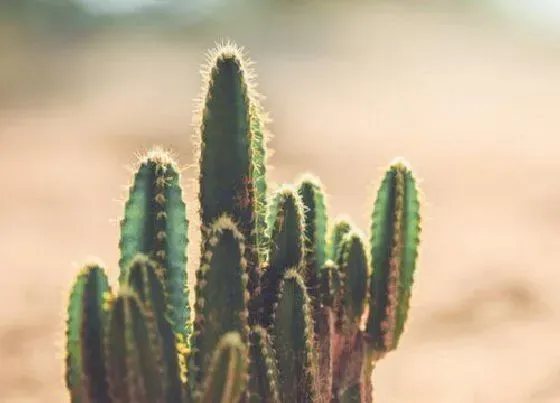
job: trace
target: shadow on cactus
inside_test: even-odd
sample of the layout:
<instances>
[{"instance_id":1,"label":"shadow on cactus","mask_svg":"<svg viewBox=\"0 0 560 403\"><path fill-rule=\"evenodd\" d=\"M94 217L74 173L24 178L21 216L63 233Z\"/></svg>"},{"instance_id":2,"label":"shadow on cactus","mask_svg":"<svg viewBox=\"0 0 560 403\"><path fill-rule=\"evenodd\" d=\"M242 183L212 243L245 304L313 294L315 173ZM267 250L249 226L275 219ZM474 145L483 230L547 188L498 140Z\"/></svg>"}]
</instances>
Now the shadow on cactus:
<instances>
[{"instance_id":1,"label":"shadow on cactus","mask_svg":"<svg viewBox=\"0 0 560 403\"><path fill-rule=\"evenodd\" d=\"M111 289L104 268L97 264L84 265L72 289L68 307L66 381L73 403L98 402L116 403L359 402L373 402L371 376L377 361L397 346L405 326L418 251L420 227L418 193L414 175L403 161L391 164L382 180L372 212L369 243L352 224L342 219L328 225L324 189L318 180L307 175L294 185L285 185L269 196L266 181L267 155L265 121L246 60L235 46L227 44L212 51L206 73L198 125L198 145L201 255L197 265L193 313L190 307L187 285L187 235L189 222L182 194L180 173L174 160L162 150L155 149L140 160L129 193L120 227L120 271L118 287Z\"/></svg>"}]
</instances>

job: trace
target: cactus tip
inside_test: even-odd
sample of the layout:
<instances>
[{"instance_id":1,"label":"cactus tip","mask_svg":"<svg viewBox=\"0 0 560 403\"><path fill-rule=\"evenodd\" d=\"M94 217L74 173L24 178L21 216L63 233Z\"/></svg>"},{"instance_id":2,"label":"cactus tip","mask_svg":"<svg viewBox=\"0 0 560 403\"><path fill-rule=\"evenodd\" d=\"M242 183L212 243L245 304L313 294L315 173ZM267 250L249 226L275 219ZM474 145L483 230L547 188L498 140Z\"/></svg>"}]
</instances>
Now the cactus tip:
<instances>
[{"instance_id":1,"label":"cactus tip","mask_svg":"<svg viewBox=\"0 0 560 403\"><path fill-rule=\"evenodd\" d=\"M150 149L143 155L139 156L139 160L140 164L147 163L145 162L151 161L159 165L166 166L170 164L175 167L176 165L175 159L172 151L164 148L163 146L155 146Z\"/></svg>"}]
</instances>

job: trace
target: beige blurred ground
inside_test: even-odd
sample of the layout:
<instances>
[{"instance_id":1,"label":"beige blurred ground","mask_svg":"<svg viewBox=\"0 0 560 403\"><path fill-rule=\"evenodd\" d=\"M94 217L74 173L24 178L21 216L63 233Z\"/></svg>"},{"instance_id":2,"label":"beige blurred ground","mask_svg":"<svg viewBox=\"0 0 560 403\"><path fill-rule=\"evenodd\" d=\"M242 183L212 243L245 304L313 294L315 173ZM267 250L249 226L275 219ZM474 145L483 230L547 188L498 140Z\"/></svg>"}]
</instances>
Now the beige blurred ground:
<instances>
[{"instance_id":1,"label":"beige blurred ground","mask_svg":"<svg viewBox=\"0 0 560 403\"><path fill-rule=\"evenodd\" d=\"M274 121L270 128L274 133L271 179L278 183L292 180L307 169L319 175L328 189L331 215L347 212L366 231L374 187L382 169L395 155L407 158L421 179L425 195L423 245L412 304L411 319L399 350L379 364L375 379L378 403L487 403L560 402L560 308L558 250L560 243L560 112L560 53L557 47L470 16L396 8L358 6L294 17L278 16L242 24L223 24L219 30L185 41L161 42L149 37L101 38L73 48L32 54L4 44L1 66L15 94L27 87L31 95L4 105L0 117L0 264L3 273L0 300L0 402L64 402L62 348L66 296L77 265L90 255L101 257L116 275L118 229L115 224L121 213L122 186L130 179L125 165L134 162L134 153L157 143L174 149L182 165L192 164L191 115L199 84L198 68L205 49L224 36L243 43L256 63L260 86Z\"/></svg>"}]
</instances>

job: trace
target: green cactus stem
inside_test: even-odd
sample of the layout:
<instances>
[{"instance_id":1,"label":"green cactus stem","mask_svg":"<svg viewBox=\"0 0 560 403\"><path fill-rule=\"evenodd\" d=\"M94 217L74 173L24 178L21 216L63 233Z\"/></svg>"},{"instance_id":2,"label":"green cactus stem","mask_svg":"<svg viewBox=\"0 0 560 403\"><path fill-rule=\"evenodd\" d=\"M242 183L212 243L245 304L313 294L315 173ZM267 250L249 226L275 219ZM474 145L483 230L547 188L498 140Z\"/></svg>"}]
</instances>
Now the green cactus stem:
<instances>
[{"instance_id":1,"label":"green cactus stem","mask_svg":"<svg viewBox=\"0 0 560 403\"><path fill-rule=\"evenodd\" d=\"M249 376L249 381L247 395L247 401L250 403L280 403L278 388L278 372L276 364L274 352L270 343L268 334L265 329L259 326L254 326L251 330L249 336L250 365Z\"/></svg>"},{"instance_id":2,"label":"green cactus stem","mask_svg":"<svg viewBox=\"0 0 560 403\"><path fill-rule=\"evenodd\" d=\"M369 264L361 234L353 230L344 236L339 255L339 260L338 265L342 279L343 288L342 293L342 307L339 311L341 318L342 325L346 328L345 332L359 329L364 311L366 301L368 286L368 270Z\"/></svg>"},{"instance_id":3,"label":"green cactus stem","mask_svg":"<svg viewBox=\"0 0 560 403\"><path fill-rule=\"evenodd\" d=\"M343 284L339 267L337 267L333 261L329 259L325 263L324 267L321 271L320 284L320 297L322 305L332 308L336 311L339 309L341 302Z\"/></svg>"},{"instance_id":4,"label":"green cactus stem","mask_svg":"<svg viewBox=\"0 0 560 403\"><path fill-rule=\"evenodd\" d=\"M241 396L247 385L247 369L248 363L247 350L245 345L242 341L239 333L233 332L228 332L222 336L213 354L209 369L204 382L204 388L201 403L235 403L239 402Z\"/></svg>"},{"instance_id":5,"label":"green cactus stem","mask_svg":"<svg viewBox=\"0 0 560 403\"><path fill-rule=\"evenodd\" d=\"M320 310L319 286L320 272L325 262L326 256L326 241L327 217L324 196L319 180L311 175L304 175L300 180L298 187L298 194L300 195L304 208L304 257L305 271L304 277L307 290L312 302L312 315L314 319L314 332L317 340Z\"/></svg>"},{"instance_id":6,"label":"green cactus stem","mask_svg":"<svg viewBox=\"0 0 560 403\"><path fill-rule=\"evenodd\" d=\"M285 185L278 190L275 195L271 204L268 217L269 238L271 242L268 255L268 266L282 270L284 275L289 267L294 267L300 270L304 252L303 238L304 240L304 217L303 213L304 209L300 198L295 188Z\"/></svg>"},{"instance_id":7,"label":"green cactus stem","mask_svg":"<svg viewBox=\"0 0 560 403\"><path fill-rule=\"evenodd\" d=\"M156 147L140 159L130 187L120 228L119 293L113 297L104 270L98 265L85 265L73 286L68 307L66 381L72 403L373 403L372 374L382 356L397 347L407 319L419 244L420 228L419 198L413 173L402 161L391 164L380 185L371 218L369 246L364 246L363 236L350 220L340 217L331 224L327 217L324 191L318 179L306 173L295 185L281 186L269 200L266 180L268 151L267 118L254 85L249 63L235 45L225 44L210 52L199 111L197 115L196 151L200 228L200 253L194 287L194 318L191 322L187 285L187 213L183 199L179 169L169 154Z\"/></svg>"},{"instance_id":8,"label":"green cactus stem","mask_svg":"<svg viewBox=\"0 0 560 403\"><path fill-rule=\"evenodd\" d=\"M161 344L155 321L154 314L144 307L135 293L125 286L120 289L118 296L112 301L109 316L106 344L107 348L107 367L110 395L113 403L164 403L164 383Z\"/></svg>"},{"instance_id":9,"label":"green cactus stem","mask_svg":"<svg viewBox=\"0 0 560 403\"><path fill-rule=\"evenodd\" d=\"M302 201L304 209L304 224L305 222L304 237L305 241L304 246L305 255L306 283L308 290L314 291L309 295L315 298L315 291L318 287L318 280L320 272L326 260L326 242L327 216L324 198L324 193L318 179L310 175L306 175L301 179L297 189Z\"/></svg>"},{"instance_id":10,"label":"green cactus stem","mask_svg":"<svg viewBox=\"0 0 560 403\"><path fill-rule=\"evenodd\" d=\"M317 384L313 350L313 327L310 309L310 303L302 277L293 269L289 269L280 286L279 296L274 315L272 334L280 378L279 382L281 398L283 402L303 403L316 401Z\"/></svg>"},{"instance_id":11,"label":"green cactus stem","mask_svg":"<svg viewBox=\"0 0 560 403\"><path fill-rule=\"evenodd\" d=\"M148 311L154 314L160 337L162 341L164 368L165 386L165 398L168 403L182 402L182 387L176 340L167 312L166 301L167 297L163 283L163 276L162 269L154 262L142 255L139 255L132 260L130 268L128 270L128 285L134 291Z\"/></svg>"},{"instance_id":12,"label":"green cactus stem","mask_svg":"<svg viewBox=\"0 0 560 403\"><path fill-rule=\"evenodd\" d=\"M371 223L371 250L373 271L370 286L370 304L367 331L371 337L374 350L385 353L397 347L408 313L409 301L418 251L420 228L419 204L415 178L411 170L402 162L395 162L388 170L379 188Z\"/></svg>"},{"instance_id":13,"label":"green cactus stem","mask_svg":"<svg viewBox=\"0 0 560 403\"><path fill-rule=\"evenodd\" d=\"M272 321L274 306L277 300L280 283L289 268L295 268L300 271L303 267L304 245L304 225L303 206L295 188L286 185L280 188L275 194L269 209L268 222L268 229L270 242L268 256L268 266L263 272L261 284L261 297L263 313L262 318L262 325L267 328L271 325Z\"/></svg>"},{"instance_id":14,"label":"green cactus stem","mask_svg":"<svg viewBox=\"0 0 560 403\"><path fill-rule=\"evenodd\" d=\"M343 217L340 217L335 220L331 230L330 237L328 245L328 258L336 262L337 262L339 258L339 254L343 239L346 234L351 230L352 226L349 221L349 220Z\"/></svg>"},{"instance_id":15,"label":"green cactus stem","mask_svg":"<svg viewBox=\"0 0 560 403\"><path fill-rule=\"evenodd\" d=\"M188 337L189 332L186 326L190 319L186 271L187 260L186 255L188 222L186 216L186 208L182 196L179 171L176 164L169 154L156 147L142 158L129 193L129 197L126 203L124 217L121 223L120 251L121 255L119 264L121 269L119 281L122 285L127 280L127 270L131 262L139 253L148 256L161 266L165 287L169 301L169 317L175 333L181 335L184 340Z\"/></svg>"},{"instance_id":16,"label":"green cactus stem","mask_svg":"<svg viewBox=\"0 0 560 403\"><path fill-rule=\"evenodd\" d=\"M209 236L207 232L216 219L226 214L232 217L245 241L245 259L247 260L248 290L252 299L257 298L259 281L259 269L257 235L257 205L254 174L262 175L264 156L257 153L257 163L253 165L253 144L251 132L251 91L250 72L240 50L231 44L220 47L211 53L207 72L204 75L205 83L200 120L200 129L199 164L200 170L199 193L202 239L201 247L203 252L207 248L205 243Z\"/></svg>"},{"instance_id":17,"label":"green cactus stem","mask_svg":"<svg viewBox=\"0 0 560 403\"><path fill-rule=\"evenodd\" d=\"M264 262L266 259L267 247L266 221L267 205L267 189L266 172L268 152L267 149L267 141L268 135L265 125L267 118L261 107L257 101L253 100L250 107L251 127L252 165L252 176L254 183L256 199L256 217L257 239L257 246L259 253L259 262Z\"/></svg>"},{"instance_id":18,"label":"green cactus stem","mask_svg":"<svg viewBox=\"0 0 560 403\"><path fill-rule=\"evenodd\" d=\"M77 278L72 290L69 303L67 329L67 341L66 378L67 386L71 393L71 403L77 403L93 401L108 401L106 373L105 369L104 332L107 323L106 302L112 294L105 271L100 265L93 263L84 266Z\"/></svg>"},{"instance_id":19,"label":"green cactus stem","mask_svg":"<svg viewBox=\"0 0 560 403\"><path fill-rule=\"evenodd\" d=\"M243 342L247 342L248 332L248 317L247 304L248 300L247 285L247 264L245 258L245 247L243 236L230 217L224 215L214 222L209 233L208 247L203 256L202 265L196 274L195 297L195 319L194 323L192 365L189 369L195 394L199 395L201 383L209 366L212 355L221 337L226 333L233 331L238 332Z\"/></svg>"},{"instance_id":20,"label":"green cactus stem","mask_svg":"<svg viewBox=\"0 0 560 403\"><path fill-rule=\"evenodd\" d=\"M82 387L82 378L81 371L82 367L81 346L81 326L83 311L83 295L84 285L88 278L88 267L86 266L77 277L71 291L68 307L66 330L66 348L65 377L66 385L70 393L72 403L81 403Z\"/></svg>"}]
</instances>

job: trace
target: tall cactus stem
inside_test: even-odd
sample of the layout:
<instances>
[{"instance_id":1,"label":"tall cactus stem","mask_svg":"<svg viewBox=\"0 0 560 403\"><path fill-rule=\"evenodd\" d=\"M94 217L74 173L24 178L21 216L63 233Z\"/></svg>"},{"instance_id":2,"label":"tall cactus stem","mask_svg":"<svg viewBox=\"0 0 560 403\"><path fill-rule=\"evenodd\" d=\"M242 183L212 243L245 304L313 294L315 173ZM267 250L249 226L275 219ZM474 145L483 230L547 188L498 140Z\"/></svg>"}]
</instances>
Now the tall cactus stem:
<instances>
[{"instance_id":1,"label":"tall cactus stem","mask_svg":"<svg viewBox=\"0 0 560 403\"><path fill-rule=\"evenodd\" d=\"M182 196L179 171L177 165L171 156L160 148L154 148L141 158L125 207L124 217L121 222L120 253L120 272L119 283L126 283L128 269L132 260L139 254L143 254L151 258L162 267L163 278L169 299L168 312L175 333L187 339L189 332L187 325L190 321L190 309L189 305L186 273L187 259L186 255L188 223L186 216L186 208Z\"/></svg>"},{"instance_id":2,"label":"tall cactus stem","mask_svg":"<svg viewBox=\"0 0 560 403\"><path fill-rule=\"evenodd\" d=\"M104 356L104 331L107 323L106 302L110 297L111 291L105 271L98 263L91 263L84 266L77 278L72 290L69 304L67 330L67 359L66 364L67 386L71 393L71 399L72 403L106 400L108 399Z\"/></svg>"},{"instance_id":3,"label":"tall cactus stem","mask_svg":"<svg viewBox=\"0 0 560 403\"><path fill-rule=\"evenodd\" d=\"M261 283L262 323L264 327L268 327L272 324L273 308L277 300L280 283L289 268L295 268L300 272L303 266L304 246L304 225L303 206L300 198L295 188L286 185L280 188L275 194L269 209L268 222L269 240L268 267L264 270Z\"/></svg>"},{"instance_id":4,"label":"tall cactus stem","mask_svg":"<svg viewBox=\"0 0 560 403\"><path fill-rule=\"evenodd\" d=\"M257 172L253 163L253 141L251 129L251 96L254 92L249 65L239 48L234 45L227 44L217 48L209 54L209 61L204 76L203 98L197 125L199 129L199 193L201 228L201 254L207 249L206 242L210 236L208 232L214 221L224 214L230 215L236 223L245 243L245 253L244 257L247 262L248 288L251 299L256 299L259 293L259 271L257 221L258 206L254 187L260 184L253 177ZM264 169L261 165L264 157L257 153L259 172ZM257 319L251 315L251 322Z\"/></svg>"},{"instance_id":5,"label":"tall cactus stem","mask_svg":"<svg viewBox=\"0 0 560 403\"><path fill-rule=\"evenodd\" d=\"M280 403L280 399L278 389L279 376L276 364L276 358L270 342L268 334L265 329L259 326L254 326L251 330L249 337L250 359L249 381L247 395L247 399L248 403Z\"/></svg>"},{"instance_id":6,"label":"tall cactus stem","mask_svg":"<svg viewBox=\"0 0 560 403\"><path fill-rule=\"evenodd\" d=\"M130 402L145 403L164 403L164 395L163 370L161 344L153 312L149 311L140 301L134 292L125 287L121 287L119 294L112 302L109 315L107 338L107 368L111 401L115 403L126 403Z\"/></svg>"},{"instance_id":7,"label":"tall cactus stem","mask_svg":"<svg viewBox=\"0 0 560 403\"><path fill-rule=\"evenodd\" d=\"M207 249L204 254L201 267L196 273L195 298L195 316L192 346L192 356L189 377L196 396L200 394L203 379L208 369L213 352L222 336L227 333L234 331L239 333L243 342L247 342L248 332L248 314L247 305L249 297L247 290L247 263L245 259L245 246L243 236L229 216L223 215L215 221L211 227L207 243Z\"/></svg>"},{"instance_id":8,"label":"tall cactus stem","mask_svg":"<svg viewBox=\"0 0 560 403\"><path fill-rule=\"evenodd\" d=\"M342 293L342 305L338 312L340 321L343 327L358 330L360 326L366 302L368 287L368 270L369 264L362 236L356 230L352 230L344 236L340 252L338 265L342 279L343 288Z\"/></svg>"},{"instance_id":9,"label":"tall cactus stem","mask_svg":"<svg viewBox=\"0 0 560 403\"><path fill-rule=\"evenodd\" d=\"M411 290L418 251L420 228L419 204L415 178L405 163L398 161L390 166L379 188L372 218L371 237L371 250L373 271L370 286L370 305L367 330L373 341L373 349L387 353L397 347L407 317Z\"/></svg>"},{"instance_id":10,"label":"tall cactus stem","mask_svg":"<svg viewBox=\"0 0 560 403\"><path fill-rule=\"evenodd\" d=\"M301 178L297 189L302 201L304 208L304 278L307 288L307 290L312 302L312 315L314 319L314 331L316 342L318 342L320 308L321 308L319 293L320 272L325 262L326 256L326 244L327 216L324 198L324 194L320 183L318 179L308 174Z\"/></svg>"},{"instance_id":11,"label":"tall cactus stem","mask_svg":"<svg viewBox=\"0 0 560 403\"><path fill-rule=\"evenodd\" d=\"M136 294L148 311L154 314L156 323L162 342L164 366L165 388L165 396L166 402L171 403L181 402L182 398L181 371L180 371L177 347L176 338L171 325L166 308L166 300L168 296L165 289L162 268L145 256L139 255L132 260L130 268L128 270L128 285Z\"/></svg>"},{"instance_id":12,"label":"tall cactus stem","mask_svg":"<svg viewBox=\"0 0 560 403\"><path fill-rule=\"evenodd\" d=\"M295 269L290 269L286 274L280 287L278 302L275 309L272 333L280 377L280 390L282 402L302 403L316 401L318 385L317 377L317 369L314 362L313 345L313 333L310 303L303 280Z\"/></svg>"}]
</instances>

